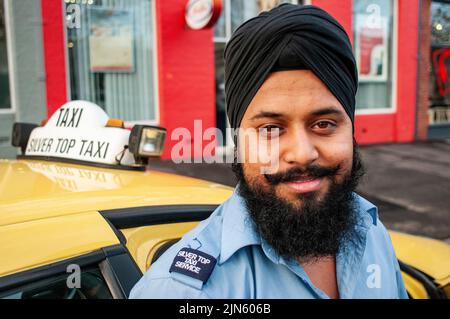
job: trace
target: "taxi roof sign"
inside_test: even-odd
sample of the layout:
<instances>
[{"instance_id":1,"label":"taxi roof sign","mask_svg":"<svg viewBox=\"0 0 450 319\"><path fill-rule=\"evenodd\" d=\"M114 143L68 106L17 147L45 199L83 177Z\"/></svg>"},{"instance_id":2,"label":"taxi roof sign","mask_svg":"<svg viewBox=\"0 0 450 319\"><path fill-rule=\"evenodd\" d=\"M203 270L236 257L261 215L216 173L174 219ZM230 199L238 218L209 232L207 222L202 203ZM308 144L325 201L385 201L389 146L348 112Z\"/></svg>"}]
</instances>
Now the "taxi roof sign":
<instances>
[{"instance_id":1,"label":"taxi roof sign","mask_svg":"<svg viewBox=\"0 0 450 319\"><path fill-rule=\"evenodd\" d=\"M51 117L44 126L35 128L31 133L25 151L25 156L38 156L53 157L90 162L95 163L117 165L130 165L135 164L134 157L128 150L128 146L130 131L119 127L106 127L109 117L102 108L95 104L87 101L70 101L59 108Z\"/></svg>"}]
</instances>

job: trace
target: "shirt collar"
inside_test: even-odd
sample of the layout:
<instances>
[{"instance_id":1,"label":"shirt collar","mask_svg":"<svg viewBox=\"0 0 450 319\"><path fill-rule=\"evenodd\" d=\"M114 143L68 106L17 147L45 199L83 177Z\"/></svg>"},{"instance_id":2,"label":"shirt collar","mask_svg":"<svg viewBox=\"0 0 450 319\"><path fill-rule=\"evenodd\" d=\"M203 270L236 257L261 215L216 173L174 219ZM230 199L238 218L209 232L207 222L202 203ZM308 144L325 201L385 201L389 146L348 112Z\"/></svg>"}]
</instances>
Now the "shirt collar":
<instances>
[{"instance_id":1,"label":"shirt collar","mask_svg":"<svg viewBox=\"0 0 450 319\"><path fill-rule=\"evenodd\" d=\"M238 193L239 184L235 189L232 195L222 206L222 216L223 222L221 240L221 250L219 262L221 264L227 260L237 251L241 248L252 245L259 245L266 246L264 250L266 254L273 255L271 259L277 259L275 253L272 254L270 248L261 237L254 222L246 209L244 199ZM358 194L353 193L358 214L363 220L367 220L368 214L373 225L377 225L378 211L376 206Z\"/></svg>"},{"instance_id":2,"label":"shirt collar","mask_svg":"<svg viewBox=\"0 0 450 319\"><path fill-rule=\"evenodd\" d=\"M235 189L232 195L223 205L223 220L221 244L221 251L219 263L221 264L231 257L236 251L245 246L261 244L261 239L254 223L246 208L244 200L238 193L239 184Z\"/></svg>"},{"instance_id":3,"label":"shirt collar","mask_svg":"<svg viewBox=\"0 0 450 319\"><path fill-rule=\"evenodd\" d=\"M362 213L367 213L372 219L372 224L376 226L377 225L378 213L378 208L372 203L366 199L354 192L353 194L355 201L357 207L356 208L357 212Z\"/></svg>"}]
</instances>

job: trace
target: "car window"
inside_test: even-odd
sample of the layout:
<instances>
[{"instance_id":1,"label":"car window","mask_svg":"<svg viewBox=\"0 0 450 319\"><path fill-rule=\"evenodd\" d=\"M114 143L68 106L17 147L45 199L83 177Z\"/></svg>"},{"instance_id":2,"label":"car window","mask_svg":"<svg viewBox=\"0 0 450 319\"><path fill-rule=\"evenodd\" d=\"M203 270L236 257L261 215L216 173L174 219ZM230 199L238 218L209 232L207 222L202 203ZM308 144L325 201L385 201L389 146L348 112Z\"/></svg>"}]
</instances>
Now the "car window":
<instances>
[{"instance_id":1,"label":"car window","mask_svg":"<svg viewBox=\"0 0 450 319\"><path fill-rule=\"evenodd\" d=\"M105 281L98 268L90 268L86 269L81 269L78 285L76 281L67 280L72 275L68 273L37 281L14 289L1 295L0 298L7 299L111 299L112 296Z\"/></svg>"}]
</instances>

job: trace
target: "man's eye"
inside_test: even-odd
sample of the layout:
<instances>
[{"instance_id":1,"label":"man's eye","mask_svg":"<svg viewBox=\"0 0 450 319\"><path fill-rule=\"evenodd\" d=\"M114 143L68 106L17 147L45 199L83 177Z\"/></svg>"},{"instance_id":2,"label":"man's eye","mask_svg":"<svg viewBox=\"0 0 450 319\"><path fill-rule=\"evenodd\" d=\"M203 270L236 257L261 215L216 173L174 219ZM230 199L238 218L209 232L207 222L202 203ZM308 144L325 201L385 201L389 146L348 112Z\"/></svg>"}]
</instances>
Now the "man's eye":
<instances>
[{"instance_id":1,"label":"man's eye","mask_svg":"<svg viewBox=\"0 0 450 319\"><path fill-rule=\"evenodd\" d=\"M337 125L329 121L320 121L316 123L313 127L317 127L316 126L320 129L330 129L335 127Z\"/></svg>"},{"instance_id":2,"label":"man's eye","mask_svg":"<svg viewBox=\"0 0 450 319\"><path fill-rule=\"evenodd\" d=\"M269 136L271 137L278 136L280 131L280 127L275 125L269 125L259 128L259 132L264 136Z\"/></svg>"}]
</instances>

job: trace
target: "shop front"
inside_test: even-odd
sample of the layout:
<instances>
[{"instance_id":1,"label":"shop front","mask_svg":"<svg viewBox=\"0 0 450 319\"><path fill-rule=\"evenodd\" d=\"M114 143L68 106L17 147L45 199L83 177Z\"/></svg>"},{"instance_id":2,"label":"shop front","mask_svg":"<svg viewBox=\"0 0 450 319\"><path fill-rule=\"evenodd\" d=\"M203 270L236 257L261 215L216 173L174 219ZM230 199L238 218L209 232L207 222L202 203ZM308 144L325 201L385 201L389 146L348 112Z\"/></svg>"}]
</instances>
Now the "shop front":
<instances>
[{"instance_id":1,"label":"shop front","mask_svg":"<svg viewBox=\"0 0 450 319\"><path fill-rule=\"evenodd\" d=\"M232 148L232 141L226 133L227 125L224 94L223 51L226 43L237 26L246 20L282 2L319 5L336 17L347 31L352 41L359 70L360 83L357 97L356 138L360 144L410 142L416 139L416 122L418 71L419 0L294 0L290 1L258 0L221 0L221 16L213 27L195 30L187 26L185 17L187 0L40 0L43 24L43 39L46 81L47 112L49 116L66 101L76 99L89 100L101 106L111 116L129 121L163 126L167 128L169 137L163 158L168 158L172 147L180 141L169 138L176 127L183 127L193 132L192 139L184 142L193 145L194 134L202 134L208 127L217 127L225 138L218 146L226 151ZM192 157L200 156L204 146L211 142L205 139L203 144L192 148ZM194 133L194 120L202 120L202 129Z\"/></svg>"},{"instance_id":2,"label":"shop front","mask_svg":"<svg viewBox=\"0 0 450 319\"><path fill-rule=\"evenodd\" d=\"M431 6L430 50L430 64L428 106L429 119L428 138L433 139L450 138L450 79L449 75L450 71L450 1L432 1Z\"/></svg>"},{"instance_id":3,"label":"shop front","mask_svg":"<svg viewBox=\"0 0 450 319\"><path fill-rule=\"evenodd\" d=\"M13 119L13 114L14 110L12 108L10 93L10 78L7 54L7 42L5 17L6 19L4 1L0 0L0 155L6 156L8 152L9 142L7 127L10 126Z\"/></svg>"},{"instance_id":4,"label":"shop front","mask_svg":"<svg viewBox=\"0 0 450 319\"><path fill-rule=\"evenodd\" d=\"M16 156L18 150L11 145L11 135L13 122L25 122L38 123L45 118L47 112L45 91L46 81L42 52L43 48L41 10L41 4L40 0L17 1L13 0L0 0L0 158L12 158Z\"/></svg>"}]
</instances>

